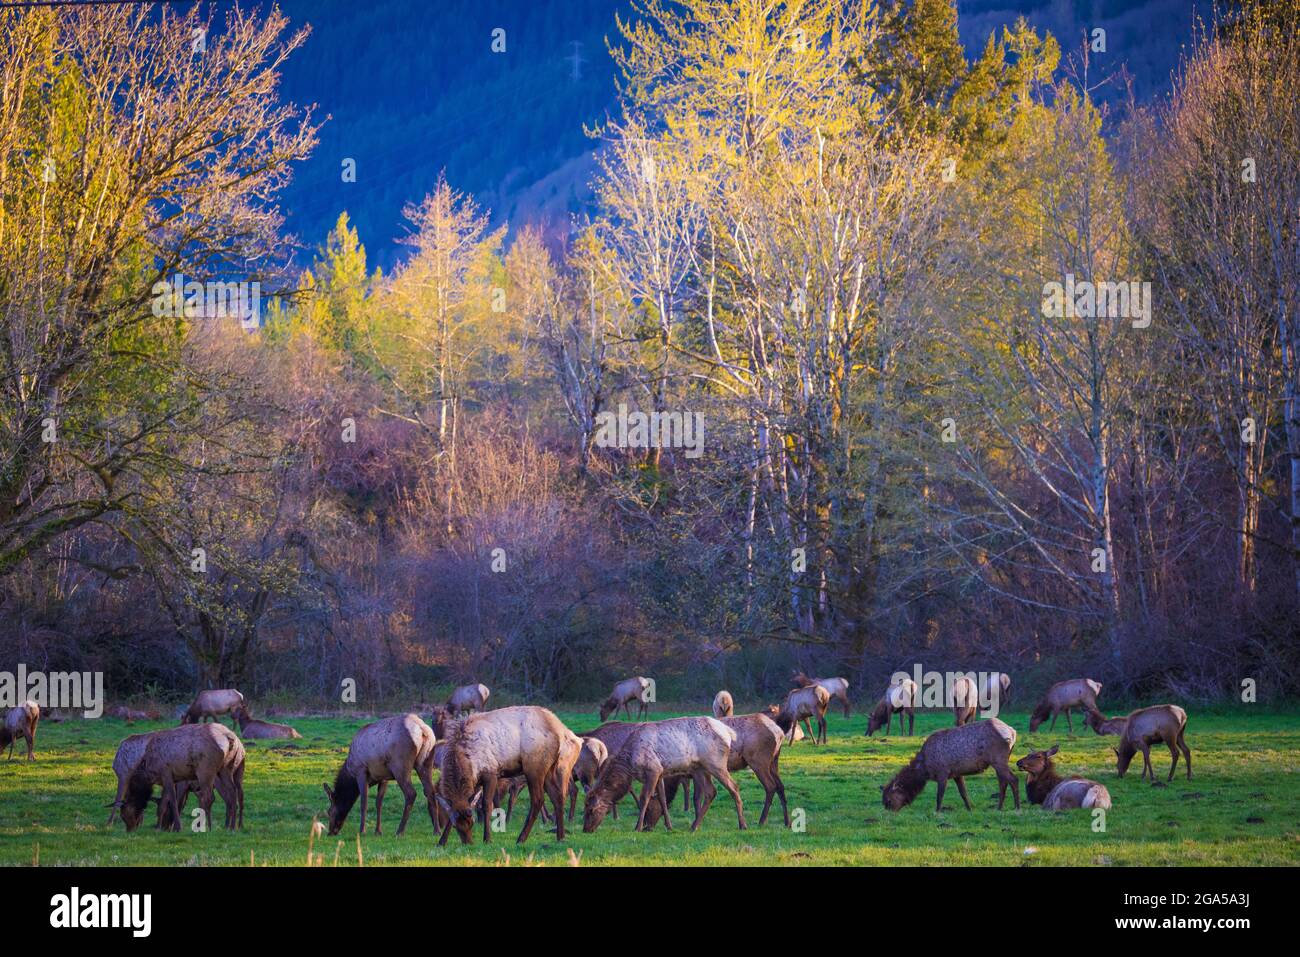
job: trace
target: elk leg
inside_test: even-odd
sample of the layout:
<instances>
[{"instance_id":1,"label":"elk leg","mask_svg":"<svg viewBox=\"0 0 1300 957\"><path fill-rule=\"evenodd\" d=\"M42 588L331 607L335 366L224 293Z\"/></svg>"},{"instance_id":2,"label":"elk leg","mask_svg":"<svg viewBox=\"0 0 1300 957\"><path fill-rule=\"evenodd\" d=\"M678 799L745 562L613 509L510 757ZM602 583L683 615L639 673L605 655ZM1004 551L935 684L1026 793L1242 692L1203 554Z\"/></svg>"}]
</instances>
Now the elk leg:
<instances>
[{"instance_id":1,"label":"elk leg","mask_svg":"<svg viewBox=\"0 0 1300 957\"><path fill-rule=\"evenodd\" d=\"M1177 743L1183 754L1186 768L1186 776L1189 781L1192 775L1191 768L1191 756L1190 749L1185 742L1182 731L1180 731L1178 736Z\"/></svg>"},{"instance_id":2,"label":"elk leg","mask_svg":"<svg viewBox=\"0 0 1300 957\"><path fill-rule=\"evenodd\" d=\"M388 781L384 780L378 782L376 789L376 819L374 833L381 836L382 805Z\"/></svg>"},{"instance_id":3,"label":"elk leg","mask_svg":"<svg viewBox=\"0 0 1300 957\"><path fill-rule=\"evenodd\" d=\"M669 810L670 802L667 796L665 778L660 774L657 787L658 799L663 809L663 818L666 831L672 831L672 827ZM697 793L697 802L698 800L698 791Z\"/></svg>"},{"instance_id":4,"label":"elk leg","mask_svg":"<svg viewBox=\"0 0 1300 957\"><path fill-rule=\"evenodd\" d=\"M908 708L908 736L914 736L914 708ZM902 722L900 717L900 734Z\"/></svg>"},{"instance_id":5,"label":"elk leg","mask_svg":"<svg viewBox=\"0 0 1300 957\"><path fill-rule=\"evenodd\" d=\"M542 809L544 801L544 781L534 775L528 775L526 778L529 791L530 807L524 826L517 840L517 844L523 844L527 839L536 820Z\"/></svg>"},{"instance_id":6,"label":"elk leg","mask_svg":"<svg viewBox=\"0 0 1300 957\"><path fill-rule=\"evenodd\" d=\"M1149 774L1153 783L1154 781L1154 771L1150 761L1149 750L1150 752L1150 745L1144 742L1142 748L1144 760L1144 766L1142 776L1140 780L1145 778Z\"/></svg>"},{"instance_id":7,"label":"elk leg","mask_svg":"<svg viewBox=\"0 0 1300 957\"><path fill-rule=\"evenodd\" d=\"M1072 735L1073 733L1072 728L1071 709L1066 707L1065 714L1067 721L1068 733Z\"/></svg>"},{"instance_id":8,"label":"elk leg","mask_svg":"<svg viewBox=\"0 0 1300 957\"><path fill-rule=\"evenodd\" d=\"M564 785L565 781L554 771L547 779L547 788L550 793L555 819L557 840L564 840L564 809L567 798L567 789Z\"/></svg>"},{"instance_id":9,"label":"elk leg","mask_svg":"<svg viewBox=\"0 0 1300 957\"><path fill-rule=\"evenodd\" d=\"M495 775L485 775L481 780L484 836L484 843L490 843L491 825L491 819L494 806L495 792L499 781ZM532 798L534 807L530 807L528 819L530 826L535 813L540 807L539 801L534 795Z\"/></svg>"},{"instance_id":10,"label":"elk leg","mask_svg":"<svg viewBox=\"0 0 1300 957\"><path fill-rule=\"evenodd\" d=\"M364 834L365 830L369 782L366 774L363 770L357 777L357 783L360 793L360 816L359 833Z\"/></svg>"},{"instance_id":11,"label":"elk leg","mask_svg":"<svg viewBox=\"0 0 1300 957\"><path fill-rule=\"evenodd\" d=\"M955 776L954 780L960 795L968 811L974 810L969 800L964 781L963 776Z\"/></svg>"},{"instance_id":12,"label":"elk leg","mask_svg":"<svg viewBox=\"0 0 1300 957\"><path fill-rule=\"evenodd\" d=\"M936 812L941 812L943 809L942 803L943 797L947 784L947 776L938 780L937 785Z\"/></svg>"},{"instance_id":13,"label":"elk leg","mask_svg":"<svg viewBox=\"0 0 1300 957\"><path fill-rule=\"evenodd\" d=\"M1008 784L1011 786L1016 810L1020 809L1019 788L1019 780L1012 770L1007 766L995 767L995 772L998 776L1000 785L998 810L1002 810L1005 798L1005 791Z\"/></svg>"},{"instance_id":14,"label":"elk leg","mask_svg":"<svg viewBox=\"0 0 1300 957\"><path fill-rule=\"evenodd\" d=\"M800 719L804 730L805 736L811 740L814 745L818 744L818 741L813 732L810 724L808 715Z\"/></svg>"},{"instance_id":15,"label":"elk leg","mask_svg":"<svg viewBox=\"0 0 1300 957\"><path fill-rule=\"evenodd\" d=\"M1052 714L1052 721L1048 731L1054 731L1055 722L1058 716L1058 712L1054 710Z\"/></svg>"},{"instance_id":16,"label":"elk leg","mask_svg":"<svg viewBox=\"0 0 1300 957\"><path fill-rule=\"evenodd\" d=\"M1172 761L1167 781L1171 782L1175 772L1176 767L1179 757L1179 753L1174 741L1169 741L1167 744L1171 753Z\"/></svg>"},{"instance_id":17,"label":"elk leg","mask_svg":"<svg viewBox=\"0 0 1300 957\"><path fill-rule=\"evenodd\" d=\"M765 825L773 799L777 792L779 780L774 774L774 766L769 766L765 768L755 765L753 769L756 776L764 788L765 792L765 799L759 822L760 827ZM784 806L784 796L782 802Z\"/></svg>"},{"instance_id":18,"label":"elk leg","mask_svg":"<svg viewBox=\"0 0 1300 957\"><path fill-rule=\"evenodd\" d=\"M689 811L691 806L691 791L692 779L688 778L682 783L683 793L683 813ZM698 784L695 789L698 801Z\"/></svg>"},{"instance_id":19,"label":"elk leg","mask_svg":"<svg viewBox=\"0 0 1300 957\"><path fill-rule=\"evenodd\" d=\"M435 833L439 832L438 821L438 813L434 788L431 777L431 773L427 766L417 769L423 792L425 796L432 826Z\"/></svg>"},{"instance_id":20,"label":"elk leg","mask_svg":"<svg viewBox=\"0 0 1300 957\"><path fill-rule=\"evenodd\" d=\"M730 794L735 805L738 819L738 829L743 830L748 829L744 818L741 797L738 788L724 764L719 768L719 772L715 775Z\"/></svg>"},{"instance_id":21,"label":"elk leg","mask_svg":"<svg viewBox=\"0 0 1300 957\"><path fill-rule=\"evenodd\" d=\"M634 830L639 831L643 829L649 803L660 783L660 776L654 772L648 772L642 781L642 789L639 801L639 812L637 824ZM667 811L665 806L665 817Z\"/></svg>"},{"instance_id":22,"label":"elk leg","mask_svg":"<svg viewBox=\"0 0 1300 957\"><path fill-rule=\"evenodd\" d=\"M402 817L397 832L397 836L401 836L406 828L416 795L414 786L410 782L409 777L401 776L394 778L404 797L404 807Z\"/></svg>"}]
</instances>

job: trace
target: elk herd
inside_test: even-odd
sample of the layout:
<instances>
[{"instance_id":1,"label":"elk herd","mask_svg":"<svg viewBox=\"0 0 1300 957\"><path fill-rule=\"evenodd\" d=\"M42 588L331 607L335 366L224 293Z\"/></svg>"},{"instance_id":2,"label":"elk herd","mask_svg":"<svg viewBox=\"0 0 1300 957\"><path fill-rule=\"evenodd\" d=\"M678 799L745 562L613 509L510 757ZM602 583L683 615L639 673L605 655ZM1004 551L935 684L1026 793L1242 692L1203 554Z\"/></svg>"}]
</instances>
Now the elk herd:
<instances>
[{"instance_id":1,"label":"elk herd","mask_svg":"<svg viewBox=\"0 0 1300 957\"><path fill-rule=\"evenodd\" d=\"M516 841L524 843L541 818L562 840L575 815L579 789L584 797L582 831L594 833L626 797L633 800L637 830L672 829L672 807L679 789L697 831L720 785L733 803L739 829L748 827L735 774L749 769L765 790L760 827L779 797L785 826L792 820L778 764L782 750L804 736L815 745L827 743L827 711L833 701L850 717L849 683L844 678L813 678L797 671L784 700L756 713L736 715L733 696L724 689L714 696L710 715L647 720L654 684L640 675L617 683L599 709L600 726L575 734L550 710L537 706L486 707L491 692L483 683L459 687L425 719L413 712L380 719L357 730L332 785L323 782L328 833L336 836L356 807L359 833L367 831L369 793L374 789L374 833L381 834L383 802L388 783L395 783L404 800L398 835L405 831L417 796L411 775L418 779L439 845L455 830L462 843L470 843L478 823L485 843L511 814L517 796L527 790L529 809ZM156 804L156 827L180 831L185 800L192 792L207 822L216 796L224 800L226 828L243 827L245 738L301 738L293 727L255 719L241 692L227 689L200 692L175 728L131 735L122 741L111 765L118 781L108 823L120 816L128 831L137 830L150 803ZM977 679L959 675L946 692L955 723L928 736L911 760L880 788L883 806L896 812L913 802L931 780L936 784L936 810L941 811L948 783L952 781L967 809L972 809L964 778L993 768L1001 810L1009 787L1016 807L1020 808L1020 781L1010 763L1018 732L993 713L1010 695L1011 677L995 671ZM1190 780L1192 755L1185 741L1187 711L1171 703L1145 707L1121 717L1106 717L1096 703L1103 686L1091 678L1077 678L1054 683L1030 713L1029 732L1063 715L1072 734L1075 710L1096 735L1115 735L1118 776L1123 777L1137 753L1143 756L1142 776L1156 780L1149 748L1163 742L1171 752L1170 781L1182 756ZM1077 776L1060 776L1053 762L1060 745L1020 757L1014 767L1025 774L1027 800L1048 810L1111 808L1111 797L1104 784ZM900 674L887 686L870 712L865 735L889 734L896 714L899 734L911 735L920 698L916 682ZM6 712L0 732L0 750L22 738L32 761L40 709L31 700ZM240 735L219 721L225 715L239 727Z\"/></svg>"}]
</instances>

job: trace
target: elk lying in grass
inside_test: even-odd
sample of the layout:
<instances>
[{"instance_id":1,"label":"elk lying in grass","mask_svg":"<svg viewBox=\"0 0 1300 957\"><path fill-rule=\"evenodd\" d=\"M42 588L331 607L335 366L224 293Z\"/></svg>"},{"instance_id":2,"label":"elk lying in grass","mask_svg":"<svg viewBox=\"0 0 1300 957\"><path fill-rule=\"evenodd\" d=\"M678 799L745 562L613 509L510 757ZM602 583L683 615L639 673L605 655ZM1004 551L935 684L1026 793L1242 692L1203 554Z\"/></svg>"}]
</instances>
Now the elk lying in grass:
<instances>
[{"instance_id":1,"label":"elk lying in grass","mask_svg":"<svg viewBox=\"0 0 1300 957\"><path fill-rule=\"evenodd\" d=\"M631 718L629 703L635 700L638 704L638 711L636 720L640 720L648 714L650 680L644 677L638 676L621 681L615 685L610 695L600 707L599 717L602 722L622 708L627 716Z\"/></svg>"},{"instance_id":2,"label":"elk lying in grass","mask_svg":"<svg viewBox=\"0 0 1300 957\"><path fill-rule=\"evenodd\" d=\"M731 746L736 740L736 733L724 723L712 717L685 717L650 723L640 727L606 763L585 804L583 831L589 833L595 831L615 802L627 794L634 781L641 781L642 789L637 830L645 829L647 811L652 797L657 796L663 809L665 826L672 829L664 780L666 776L688 774L694 779L696 794L696 814L691 830L699 829L703 814L700 793L708 789L708 776L716 778L734 799L740 829L746 828L739 791L727 768Z\"/></svg>"},{"instance_id":3,"label":"elk lying in grass","mask_svg":"<svg viewBox=\"0 0 1300 957\"><path fill-rule=\"evenodd\" d=\"M873 710L869 718L866 736L870 736L883 727L888 736L892 725L892 717L896 712L899 717L900 736L903 732L903 717L905 713L908 720L908 735L914 734L914 719L917 694L917 685L911 678L905 678L889 686Z\"/></svg>"},{"instance_id":4,"label":"elk lying in grass","mask_svg":"<svg viewBox=\"0 0 1300 957\"><path fill-rule=\"evenodd\" d=\"M189 724L198 723L205 720L216 721L218 716L228 714L244 704L244 696L236 690L230 689L202 690L181 718L181 724Z\"/></svg>"},{"instance_id":5,"label":"elk lying in grass","mask_svg":"<svg viewBox=\"0 0 1300 957\"><path fill-rule=\"evenodd\" d=\"M609 750L605 743L597 737L584 737L581 751L577 762L574 766L568 811L568 820L573 821L577 803L578 785L581 785L584 797L588 794L598 778L600 771L609 757Z\"/></svg>"},{"instance_id":6,"label":"elk lying in grass","mask_svg":"<svg viewBox=\"0 0 1300 957\"><path fill-rule=\"evenodd\" d=\"M793 728L802 721L808 736L812 738L814 744L825 743L827 728L825 716L830 699L830 694L818 684L790 691L773 719L786 735L789 741L794 742ZM815 736L808 722L812 717L816 719L818 727Z\"/></svg>"},{"instance_id":7,"label":"elk lying in grass","mask_svg":"<svg viewBox=\"0 0 1300 957\"><path fill-rule=\"evenodd\" d=\"M725 690L721 690L715 696L712 706L712 712L714 717L720 719L730 717L734 714L734 703L731 694Z\"/></svg>"},{"instance_id":8,"label":"elk lying in grass","mask_svg":"<svg viewBox=\"0 0 1300 957\"><path fill-rule=\"evenodd\" d=\"M242 828L244 802L243 783L245 756L243 744L233 731L219 724L189 725L152 733L145 743L143 754L128 778L124 798L117 805L127 830L132 832L138 828L155 786L161 786L160 820L166 828L178 831L186 784L196 792L205 821L210 821L215 789L221 796L226 808L226 828Z\"/></svg>"},{"instance_id":9,"label":"elk lying in grass","mask_svg":"<svg viewBox=\"0 0 1300 957\"><path fill-rule=\"evenodd\" d=\"M404 714L383 719L361 727L353 737L346 759L337 773L333 789L323 782L322 786L329 803L327 814L329 835L338 835L354 804L361 799L359 833L365 834L368 790L372 785L377 787L375 833L381 834L382 804L388 781L395 781L404 795L404 808L397 832L399 836L404 832L416 795L410 779L413 770L418 776L425 795L432 824L436 832L439 825L432 775L435 735L432 729L415 714Z\"/></svg>"},{"instance_id":10,"label":"elk lying in grass","mask_svg":"<svg viewBox=\"0 0 1300 957\"><path fill-rule=\"evenodd\" d=\"M112 708L107 712L108 716L122 719L128 723L148 720L155 721L161 719L161 714L156 710L138 710L122 705Z\"/></svg>"},{"instance_id":11,"label":"elk lying in grass","mask_svg":"<svg viewBox=\"0 0 1300 957\"><path fill-rule=\"evenodd\" d=\"M969 676L961 675L952 684L952 704L956 726L961 726L976 719L979 705L977 684Z\"/></svg>"},{"instance_id":12,"label":"elk lying in grass","mask_svg":"<svg viewBox=\"0 0 1300 957\"><path fill-rule=\"evenodd\" d=\"M936 811L941 811L944 792L949 779L953 779L968 810L972 810L965 786L964 777L993 767L999 782L999 810L1003 808L1007 786L1011 785L1017 810L1020 804L1018 779L1009 766L1009 757L1016 739L1016 732L998 718L940 730L929 736L911 762L882 788L882 800L887 809L897 811L911 803L931 779L937 782Z\"/></svg>"},{"instance_id":13,"label":"elk lying in grass","mask_svg":"<svg viewBox=\"0 0 1300 957\"><path fill-rule=\"evenodd\" d=\"M232 712L232 716L239 724L241 736L246 739L299 739L303 736L291 726L255 719L247 708L241 705Z\"/></svg>"},{"instance_id":14,"label":"elk lying in grass","mask_svg":"<svg viewBox=\"0 0 1300 957\"><path fill-rule=\"evenodd\" d=\"M1050 716L1052 720L1049 730L1054 729L1055 721L1060 713L1064 713L1067 719L1067 726L1072 734L1071 710L1077 708L1089 713L1098 710L1096 700L1102 688L1102 684L1092 679L1081 678L1058 682L1050 687L1031 715L1029 729L1032 734Z\"/></svg>"},{"instance_id":15,"label":"elk lying in grass","mask_svg":"<svg viewBox=\"0 0 1300 957\"><path fill-rule=\"evenodd\" d=\"M8 746L8 760L12 760L14 745L18 738L23 738L26 746L26 761L34 761L34 740L40 717L40 707L30 699L7 711L3 725L0 729L0 751Z\"/></svg>"},{"instance_id":16,"label":"elk lying in grass","mask_svg":"<svg viewBox=\"0 0 1300 957\"><path fill-rule=\"evenodd\" d=\"M445 707L446 711L453 716L458 716L471 712L480 712L486 709L486 704L491 692L487 686L480 683L456 688L448 698Z\"/></svg>"},{"instance_id":17,"label":"elk lying in grass","mask_svg":"<svg viewBox=\"0 0 1300 957\"><path fill-rule=\"evenodd\" d=\"M1181 751L1185 759L1187 780L1191 779L1192 774L1190 750L1184 739L1187 715L1184 709L1176 705L1164 704L1136 710L1129 714L1122 731L1118 748L1114 749L1118 760L1117 766L1118 776L1123 777L1136 753L1141 752L1144 760L1142 779L1149 775L1154 783L1154 772L1150 759L1150 745L1163 741L1168 746L1171 753L1172 761L1167 780L1172 781Z\"/></svg>"},{"instance_id":18,"label":"elk lying in grass","mask_svg":"<svg viewBox=\"0 0 1300 957\"><path fill-rule=\"evenodd\" d=\"M759 826L765 825L774 796L778 796L781 802L785 826L790 827L790 816L783 783L779 773L779 757L784 738L782 731L768 715L759 713L721 719L724 724L736 733L736 741L730 746L727 769L733 774L746 768L751 769L765 790L765 802L759 821ZM702 818L716 794L716 789L706 779L703 789L697 788L695 800L703 805L696 810ZM662 813L660 802L654 798L646 815L646 830L652 830ZM665 786L667 801L673 802L677 784L691 781L689 777L668 779Z\"/></svg>"},{"instance_id":19,"label":"elk lying in grass","mask_svg":"<svg viewBox=\"0 0 1300 957\"><path fill-rule=\"evenodd\" d=\"M1128 720L1127 716L1108 717L1098 710L1093 710L1088 712L1085 722L1097 734L1101 736L1112 735L1122 735Z\"/></svg>"},{"instance_id":20,"label":"elk lying in grass","mask_svg":"<svg viewBox=\"0 0 1300 957\"><path fill-rule=\"evenodd\" d=\"M1054 745L1051 749L1044 751L1034 751L1019 760L1016 767L1026 773L1026 795L1030 803L1042 805L1045 810L1091 809L1096 808L1110 809L1112 805L1108 790L1100 783L1077 776L1063 778L1057 773L1051 758L1059 752L1059 745Z\"/></svg>"},{"instance_id":21,"label":"elk lying in grass","mask_svg":"<svg viewBox=\"0 0 1300 957\"><path fill-rule=\"evenodd\" d=\"M446 747L440 762L441 775L437 793L439 803L447 818L438 843L444 846L453 825L464 843L471 843L474 820L473 801L481 787L485 842L491 842L490 822L498 779L523 774L529 791L530 809L517 843L525 842L542 808L543 794L551 797L559 839L564 839L564 810L571 771L582 745L549 709L521 705L477 714L449 726Z\"/></svg>"},{"instance_id":22,"label":"elk lying in grass","mask_svg":"<svg viewBox=\"0 0 1300 957\"><path fill-rule=\"evenodd\" d=\"M815 685L825 689L833 700L838 700L842 703L844 718L850 717L850 704L848 696L849 682L843 677L821 678L811 678L801 671L795 671L792 677L792 683L795 688L803 688Z\"/></svg>"}]
</instances>

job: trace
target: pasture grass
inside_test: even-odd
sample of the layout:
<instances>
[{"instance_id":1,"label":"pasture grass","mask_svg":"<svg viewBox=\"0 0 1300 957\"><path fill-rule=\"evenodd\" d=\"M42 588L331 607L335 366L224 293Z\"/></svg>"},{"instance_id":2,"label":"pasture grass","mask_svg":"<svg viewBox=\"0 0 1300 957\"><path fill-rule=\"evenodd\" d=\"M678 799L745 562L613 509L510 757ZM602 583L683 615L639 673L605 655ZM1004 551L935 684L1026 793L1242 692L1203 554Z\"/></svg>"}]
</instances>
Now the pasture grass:
<instances>
[{"instance_id":1,"label":"pasture grass","mask_svg":"<svg viewBox=\"0 0 1300 957\"><path fill-rule=\"evenodd\" d=\"M526 864L639 865L944 865L1071 866L1286 865L1300 862L1300 711L1264 712L1247 706L1220 714L1192 714L1186 737L1193 753L1193 780L1179 774L1165 787L1170 756L1162 744L1152 750L1159 786L1138 780L1140 755L1126 778L1117 780L1111 748L1116 738L1099 738L1076 722L1073 737L1059 721L1055 732L1028 734L1026 713L1002 715L1020 734L1012 758L1059 742L1059 770L1095 778L1108 786L1115 804L1098 832L1088 811L1049 814L1023 798L1021 810L996 811L996 778L989 772L967 779L974 811L968 812L950 783L943 813L934 811L935 785L930 784L913 805L896 814L882 808L878 788L914 754L924 735L952 723L948 713L918 714L916 737L864 737L865 713L846 719L832 710L828 746L803 741L782 751L781 770L792 810L802 809L806 829L800 834L782 827L778 801L765 827L757 827L763 792L750 771L738 774L749 830L738 831L733 804L721 789L698 834L689 832L690 818L675 801L673 832L633 833L632 805L593 834L581 834L581 805L564 843L539 823L526 846L514 844L528 803L523 793L506 832L464 848L453 834L446 848L437 848L420 788L407 833L396 838L402 803L400 791L389 786L382 836L373 835L373 790L368 832L360 841L364 865ZM288 718L305 737L296 741L247 742L245 831L159 833L146 826L133 834L104 825L116 784L110 765L119 740L128 734L172 725L168 722L132 724L109 718L40 724L35 763L0 761L0 865L305 865L313 816L324 818L323 781L332 781L354 731L370 718ZM358 866L355 809L340 837L321 836L312 845L326 866ZM593 713L558 710L558 715L577 732L597 725ZM213 815L220 824L224 808L218 797Z\"/></svg>"}]
</instances>

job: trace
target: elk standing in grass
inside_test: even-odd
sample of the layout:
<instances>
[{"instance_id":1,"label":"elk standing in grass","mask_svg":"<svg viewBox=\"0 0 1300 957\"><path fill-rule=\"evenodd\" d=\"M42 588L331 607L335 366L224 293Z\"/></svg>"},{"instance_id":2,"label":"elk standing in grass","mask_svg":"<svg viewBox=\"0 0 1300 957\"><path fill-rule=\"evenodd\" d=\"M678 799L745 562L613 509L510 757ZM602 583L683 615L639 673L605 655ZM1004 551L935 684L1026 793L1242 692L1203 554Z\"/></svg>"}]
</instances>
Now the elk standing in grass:
<instances>
[{"instance_id":1,"label":"elk standing in grass","mask_svg":"<svg viewBox=\"0 0 1300 957\"><path fill-rule=\"evenodd\" d=\"M1011 678L1004 672L989 672L984 677L981 689L983 699L993 707L992 713L995 714L1011 702Z\"/></svg>"},{"instance_id":2,"label":"elk standing in grass","mask_svg":"<svg viewBox=\"0 0 1300 957\"><path fill-rule=\"evenodd\" d=\"M161 786L160 819L170 830L180 831L180 812L187 783L197 794L204 821L210 821L215 789L221 796L226 807L226 828L242 828L244 799L243 786L245 754L242 742L229 728L217 723L184 726L152 733L145 743L144 752L128 779L124 799L117 805L128 832L138 828L155 786Z\"/></svg>"},{"instance_id":3,"label":"elk standing in grass","mask_svg":"<svg viewBox=\"0 0 1300 957\"><path fill-rule=\"evenodd\" d=\"M34 740L40 717L40 707L30 699L7 711L3 725L0 729L0 751L8 746L8 760L12 760L14 745L18 738L23 738L26 746L26 761L34 761Z\"/></svg>"},{"instance_id":4,"label":"elk standing in grass","mask_svg":"<svg viewBox=\"0 0 1300 957\"><path fill-rule=\"evenodd\" d=\"M732 696L728 691L722 690L715 695L712 706L712 712L714 717L720 719L730 717L734 714L734 704Z\"/></svg>"},{"instance_id":5,"label":"elk standing in grass","mask_svg":"<svg viewBox=\"0 0 1300 957\"><path fill-rule=\"evenodd\" d=\"M235 689L218 689L201 691L186 712L182 715L181 724L199 723L205 720L216 721L219 715L229 714L244 704L244 696Z\"/></svg>"},{"instance_id":6,"label":"elk standing in grass","mask_svg":"<svg viewBox=\"0 0 1300 957\"><path fill-rule=\"evenodd\" d=\"M808 736L812 738L814 744L825 743L827 727L825 716L831 695L824 688L816 684L793 690L787 694L773 721L786 733L790 742L794 740L794 729L801 720ZM816 718L818 727L815 736L808 722L811 718Z\"/></svg>"},{"instance_id":7,"label":"elk standing in grass","mask_svg":"<svg viewBox=\"0 0 1300 957\"><path fill-rule=\"evenodd\" d=\"M736 733L724 723L711 717L688 717L643 724L606 763L595 786L585 802L583 831L589 833L596 830L613 804L627 794L634 781L641 781L642 789L637 830L644 830L650 799L657 796L663 809L665 826L672 830L664 781L665 776L687 774L694 779L696 795L696 814L691 830L698 830L703 817L701 793L708 791L708 777L716 778L734 799L740 830L746 828L739 791L727 768L730 748L736 742Z\"/></svg>"},{"instance_id":8,"label":"elk standing in grass","mask_svg":"<svg viewBox=\"0 0 1300 957\"><path fill-rule=\"evenodd\" d=\"M604 745L608 757L616 754L637 729L638 725L615 721L603 724L594 730L580 735L583 739L594 739ZM680 782L684 788L684 808L689 804L690 778L685 776ZM614 819L618 819L617 800L610 810ZM639 804L639 798L634 797L634 801ZM590 787L585 790L590 794Z\"/></svg>"},{"instance_id":9,"label":"elk standing in grass","mask_svg":"<svg viewBox=\"0 0 1300 957\"><path fill-rule=\"evenodd\" d=\"M588 794L598 778L601 769L609 757L609 749L599 737L582 737L583 745L578 760L574 767L568 812L568 820L572 821L576 810L578 791L578 785L581 785L584 797Z\"/></svg>"},{"instance_id":10,"label":"elk standing in grass","mask_svg":"<svg viewBox=\"0 0 1300 957\"><path fill-rule=\"evenodd\" d=\"M441 757L438 802L448 817L438 843L444 846L453 825L464 843L471 843L474 820L473 800L481 788L484 817L484 842L490 842L490 822L498 779L523 774L529 790L530 809L517 843L524 844L541 810L544 795L550 795L557 824L557 838L564 839L564 811L569 783L568 775L582 747L572 745L573 734L547 708L520 706L476 714L449 727L445 750Z\"/></svg>"},{"instance_id":11,"label":"elk standing in grass","mask_svg":"<svg viewBox=\"0 0 1300 957\"><path fill-rule=\"evenodd\" d=\"M838 700L842 703L844 718L850 718L850 704L848 696L849 682L843 677L821 678L811 678L801 671L795 671L792 677L792 682L795 688L802 688L815 685L824 688L833 700Z\"/></svg>"},{"instance_id":12,"label":"elk standing in grass","mask_svg":"<svg viewBox=\"0 0 1300 957\"><path fill-rule=\"evenodd\" d=\"M232 712L232 716L239 724L241 736L245 739L299 739L303 736L291 726L264 721L254 718L246 707L241 705Z\"/></svg>"},{"instance_id":13,"label":"elk standing in grass","mask_svg":"<svg viewBox=\"0 0 1300 957\"><path fill-rule=\"evenodd\" d=\"M1136 710L1129 714L1120 735L1119 745L1116 749L1118 776L1123 777L1136 753L1141 752L1144 760L1142 779L1149 774L1153 784L1155 780L1150 758L1150 745L1164 741L1171 753L1172 761L1167 780L1172 781L1178 761L1180 749L1185 759L1186 776L1189 781L1192 775L1190 749L1183 738L1188 717L1184 709L1175 705L1164 704Z\"/></svg>"},{"instance_id":14,"label":"elk standing in grass","mask_svg":"<svg viewBox=\"0 0 1300 957\"><path fill-rule=\"evenodd\" d=\"M404 795L404 808L397 835L404 833L415 798L415 790L410 781L412 770L418 775L425 795L432 824L436 832L439 825L433 781L435 735L432 729L415 714L404 714L383 719L361 727L353 737L346 759L337 774L333 789L327 784L321 785L329 802L327 814L330 835L338 835L354 804L361 799L359 833L365 834L368 789L373 785L377 787L375 833L381 834L382 803L388 781L395 781Z\"/></svg>"},{"instance_id":15,"label":"elk standing in grass","mask_svg":"<svg viewBox=\"0 0 1300 957\"><path fill-rule=\"evenodd\" d=\"M1054 729L1055 722L1059 714L1064 713L1067 719L1067 726L1072 734L1071 710L1077 708L1087 713L1097 711L1096 697L1100 694L1102 684L1092 679L1082 678L1063 681L1052 685L1032 713L1029 726L1030 733L1034 732L1050 716L1052 720L1049 730Z\"/></svg>"},{"instance_id":16,"label":"elk standing in grass","mask_svg":"<svg viewBox=\"0 0 1300 957\"><path fill-rule=\"evenodd\" d=\"M629 703L635 700L638 704L638 711L636 720L640 720L649 713L649 691L652 683L645 677L638 676L621 681L615 685L610 695L600 707L599 717L602 722L622 708L627 716L631 718Z\"/></svg>"},{"instance_id":17,"label":"elk standing in grass","mask_svg":"<svg viewBox=\"0 0 1300 957\"><path fill-rule=\"evenodd\" d=\"M900 736L903 732L903 715L908 717L908 736L914 734L914 722L917 687L916 682L909 678L905 678L889 686L873 710L869 718L866 736L870 736L883 727L888 735L892 725L892 717L896 712L899 717Z\"/></svg>"},{"instance_id":18,"label":"elk standing in grass","mask_svg":"<svg viewBox=\"0 0 1300 957\"><path fill-rule=\"evenodd\" d=\"M960 726L975 720L978 714L978 691L975 681L967 675L959 675L953 683L951 703L954 711L955 725Z\"/></svg>"},{"instance_id":19,"label":"elk standing in grass","mask_svg":"<svg viewBox=\"0 0 1300 957\"><path fill-rule=\"evenodd\" d=\"M1018 779L1009 766L1009 758L1016 739L1016 732L998 718L944 729L930 735L910 763L882 788L882 800L887 809L897 811L912 802L930 780L937 782L936 811L941 811L944 792L949 779L953 779L968 810L972 810L965 786L964 777L993 767L999 782L999 810L1003 808L1007 786L1011 785L1017 810L1020 804Z\"/></svg>"},{"instance_id":20,"label":"elk standing in grass","mask_svg":"<svg viewBox=\"0 0 1300 957\"><path fill-rule=\"evenodd\" d=\"M460 687L454 690L446 702L445 709L454 718L470 712L480 712L485 710L490 691L486 685L479 683Z\"/></svg>"},{"instance_id":21,"label":"elk standing in grass","mask_svg":"<svg viewBox=\"0 0 1300 957\"><path fill-rule=\"evenodd\" d=\"M1034 751L1017 761L1017 768L1026 773L1026 796L1031 803L1041 805L1047 810L1111 808L1111 798L1105 786L1097 782L1077 776L1063 778L1057 773L1051 758L1059 752L1059 744L1046 751Z\"/></svg>"}]
</instances>

